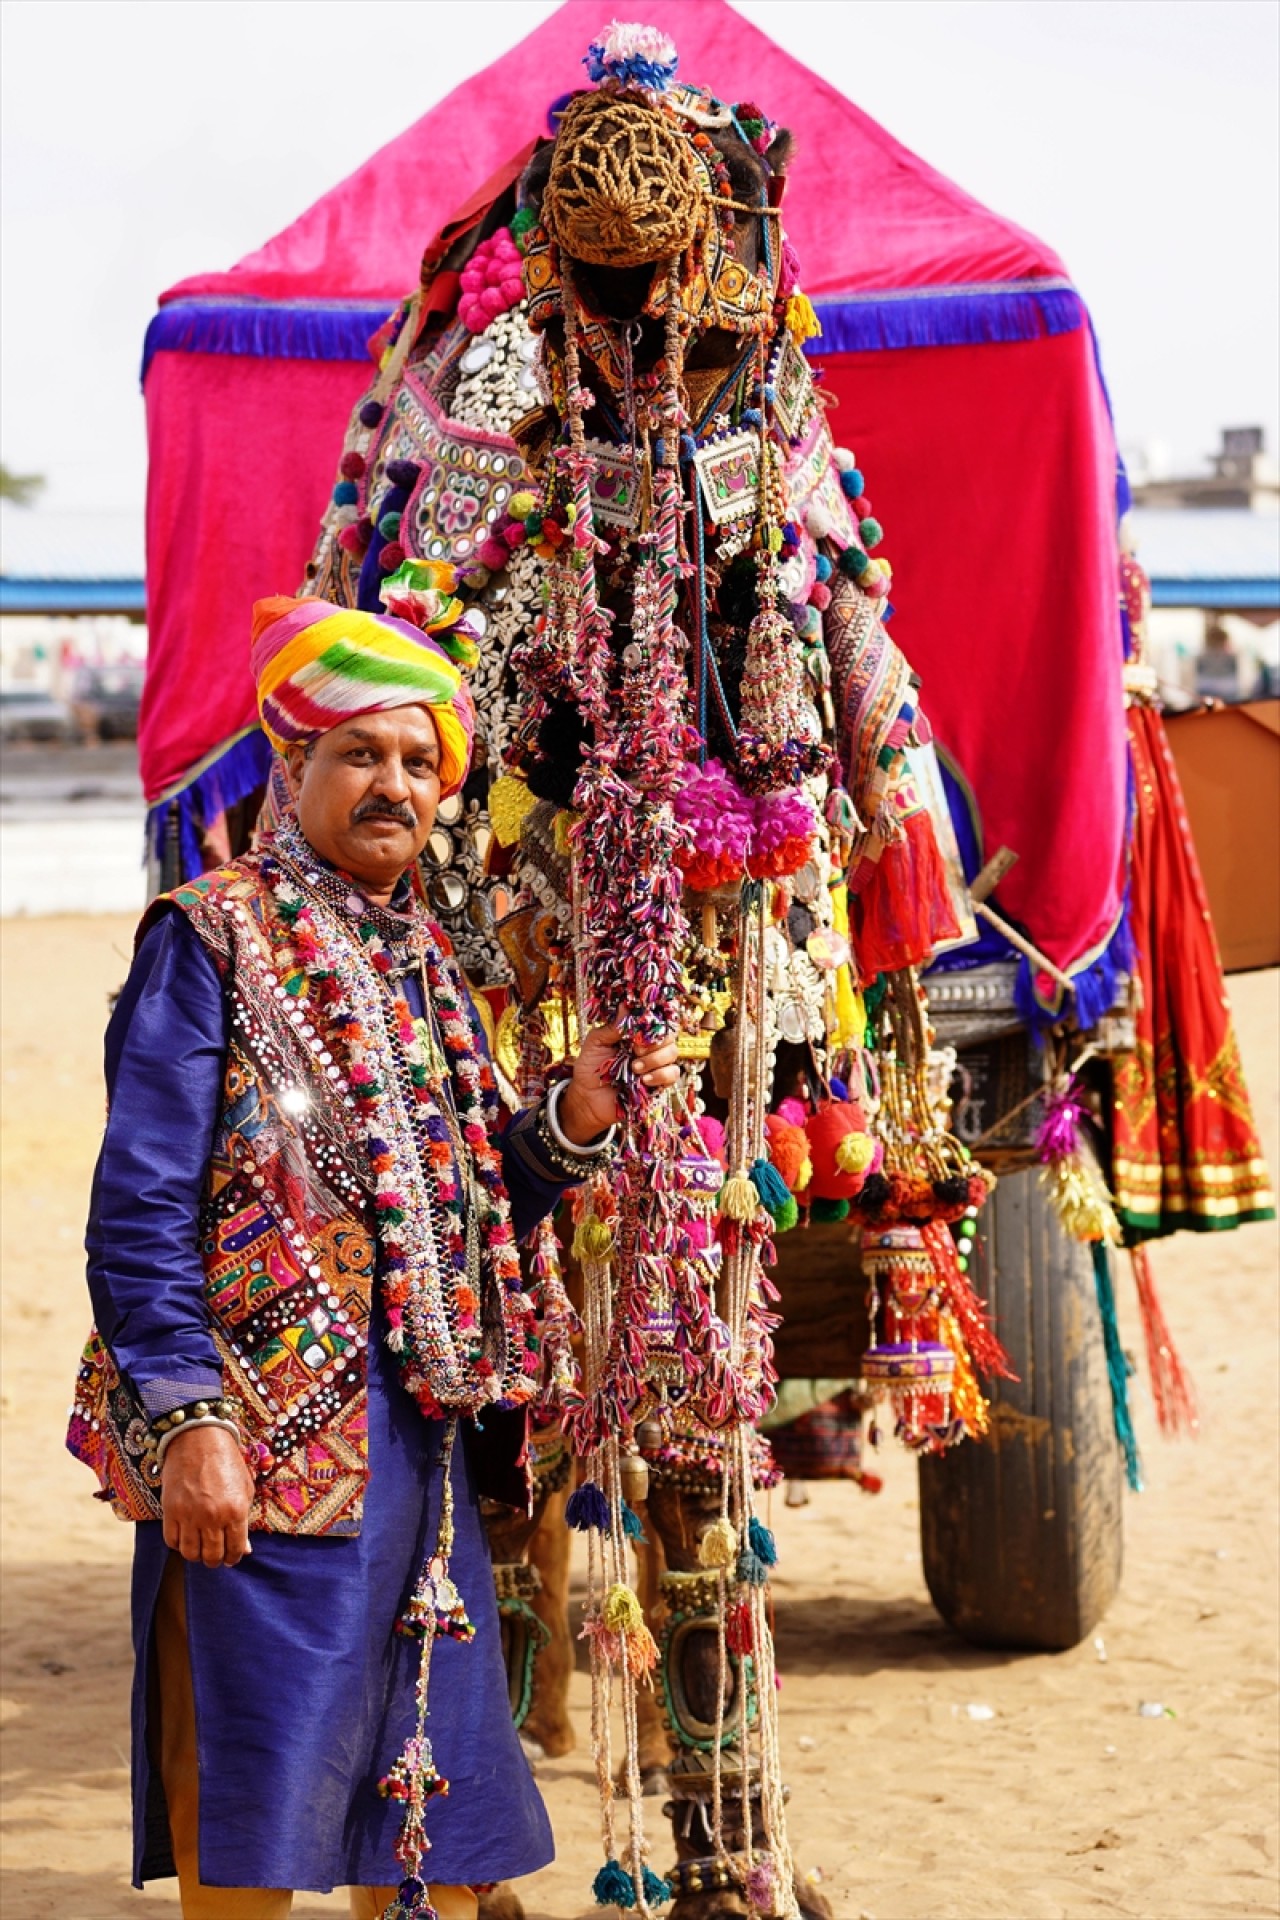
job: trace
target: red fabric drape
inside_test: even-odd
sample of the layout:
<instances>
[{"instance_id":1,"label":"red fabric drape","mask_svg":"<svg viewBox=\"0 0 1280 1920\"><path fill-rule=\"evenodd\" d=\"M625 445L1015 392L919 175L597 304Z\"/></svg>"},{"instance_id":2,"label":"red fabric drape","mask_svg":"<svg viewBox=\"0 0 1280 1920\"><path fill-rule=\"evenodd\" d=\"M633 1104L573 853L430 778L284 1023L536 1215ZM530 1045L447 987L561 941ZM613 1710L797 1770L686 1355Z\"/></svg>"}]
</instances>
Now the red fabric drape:
<instances>
[{"instance_id":1,"label":"red fabric drape","mask_svg":"<svg viewBox=\"0 0 1280 1920\"><path fill-rule=\"evenodd\" d=\"M832 356L826 363L837 437L858 452L895 571L896 637L925 680L925 707L979 795L989 851L1006 843L1022 856L998 898L1060 966L1078 965L1109 937L1120 906L1123 815L1123 730L1115 683L1113 446L1087 329L1037 341ZM151 668L139 732L144 788L153 799L252 715L245 651L249 605L257 594L293 590L311 549L350 408L368 372L362 365L160 352L146 380L151 466L148 530ZM1064 271L1052 249L970 198L720 0L654 0L645 16L676 38L683 76L712 83L723 98L754 101L798 135L784 213L811 294L1000 282ZM230 273L196 276L164 296L320 300L400 297L415 285L423 242L541 124L553 96L582 82L581 54L603 21L593 3L571 0L522 43L458 89Z\"/></svg>"},{"instance_id":2,"label":"red fabric drape","mask_svg":"<svg viewBox=\"0 0 1280 1920\"><path fill-rule=\"evenodd\" d=\"M1115 1070L1113 1112L1113 1184L1117 1213L1132 1244L1180 1229L1219 1230L1274 1216L1274 1200L1245 1085L1210 914L1175 767L1161 716L1149 707L1133 706L1127 718L1137 797L1132 852L1132 918L1142 1002L1137 1015L1138 1045Z\"/></svg>"},{"instance_id":3,"label":"red fabric drape","mask_svg":"<svg viewBox=\"0 0 1280 1920\"><path fill-rule=\"evenodd\" d=\"M754 102L797 135L798 155L785 205L787 228L805 266L807 291L943 286L1061 274L1063 263L1042 241L984 206L903 146L821 75L809 69L722 0L648 0L642 18L672 35L679 51L681 78L709 85L725 100ZM532 135L545 132L547 109L561 93L587 85L582 56L610 15L594 0L570 0L521 42L463 83L283 230L228 271L191 276L162 297L233 295L272 299L399 298L415 284L422 245L481 183ZM466 16L477 23L476 55L484 56L483 7Z\"/></svg>"},{"instance_id":4,"label":"red fabric drape","mask_svg":"<svg viewBox=\"0 0 1280 1920\"><path fill-rule=\"evenodd\" d=\"M1051 959L1068 968L1107 940L1119 917L1124 881L1125 741L1119 686L1121 646L1116 595L1115 450L1087 328L1031 342L836 355L826 359L825 390L839 402L830 416L835 438L857 456L894 570L892 635L922 679L921 699L938 739L959 763L979 802L988 856L1007 844L1020 860L1001 884L996 905L1024 924Z\"/></svg>"},{"instance_id":5,"label":"red fabric drape","mask_svg":"<svg viewBox=\"0 0 1280 1920\"><path fill-rule=\"evenodd\" d=\"M210 749L257 717L248 647L252 603L267 594L296 591L315 544L351 408L373 374L373 365L163 352L154 359L146 384L150 466L147 508L148 665L138 729L142 782L149 802L185 775Z\"/></svg>"}]
</instances>

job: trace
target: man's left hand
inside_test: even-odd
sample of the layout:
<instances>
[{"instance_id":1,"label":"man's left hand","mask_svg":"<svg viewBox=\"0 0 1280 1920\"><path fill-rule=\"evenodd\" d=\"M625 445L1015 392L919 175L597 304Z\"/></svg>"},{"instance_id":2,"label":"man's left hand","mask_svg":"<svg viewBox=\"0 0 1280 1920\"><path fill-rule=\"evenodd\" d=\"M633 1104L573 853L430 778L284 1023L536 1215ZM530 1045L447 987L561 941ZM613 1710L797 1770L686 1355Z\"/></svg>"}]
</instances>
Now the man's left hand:
<instances>
[{"instance_id":1,"label":"man's left hand","mask_svg":"<svg viewBox=\"0 0 1280 1920\"><path fill-rule=\"evenodd\" d=\"M588 1033L574 1063L572 1078L560 1098L558 1117L566 1136L577 1145L588 1145L611 1127L620 1115L614 1086L606 1072L614 1061L623 1035L616 1026L601 1026ZM632 1055L633 1077L654 1092L675 1084L678 1077L676 1036L670 1035Z\"/></svg>"}]
</instances>

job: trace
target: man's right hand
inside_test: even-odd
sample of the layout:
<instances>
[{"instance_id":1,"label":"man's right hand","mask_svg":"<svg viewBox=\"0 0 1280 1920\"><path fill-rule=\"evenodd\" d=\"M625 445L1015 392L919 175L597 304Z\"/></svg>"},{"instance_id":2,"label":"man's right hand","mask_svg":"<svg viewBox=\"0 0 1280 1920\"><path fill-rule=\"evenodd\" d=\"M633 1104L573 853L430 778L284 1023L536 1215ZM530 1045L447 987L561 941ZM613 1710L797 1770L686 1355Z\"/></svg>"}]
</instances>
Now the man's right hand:
<instances>
[{"instance_id":1,"label":"man's right hand","mask_svg":"<svg viewBox=\"0 0 1280 1920\"><path fill-rule=\"evenodd\" d=\"M176 1432L166 1448L162 1466L161 1492L165 1543L185 1558L211 1567L236 1565L245 1554L252 1552L248 1532L248 1520L255 1486L236 1437L222 1427L194 1427Z\"/></svg>"}]
</instances>

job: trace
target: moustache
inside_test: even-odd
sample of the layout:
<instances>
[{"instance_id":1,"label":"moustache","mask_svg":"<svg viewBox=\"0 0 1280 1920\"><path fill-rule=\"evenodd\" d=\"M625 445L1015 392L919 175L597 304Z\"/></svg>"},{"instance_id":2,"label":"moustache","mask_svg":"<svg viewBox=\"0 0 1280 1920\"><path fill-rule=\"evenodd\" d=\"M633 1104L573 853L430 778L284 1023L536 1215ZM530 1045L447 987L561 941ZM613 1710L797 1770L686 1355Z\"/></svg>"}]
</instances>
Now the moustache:
<instances>
[{"instance_id":1,"label":"moustache","mask_svg":"<svg viewBox=\"0 0 1280 1920\"><path fill-rule=\"evenodd\" d=\"M412 830L417 826L416 816L407 805L382 801L378 799L370 799L356 807L351 816L352 824L357 824L369 818L387 818Z\"/></svg>"}]
</instances>

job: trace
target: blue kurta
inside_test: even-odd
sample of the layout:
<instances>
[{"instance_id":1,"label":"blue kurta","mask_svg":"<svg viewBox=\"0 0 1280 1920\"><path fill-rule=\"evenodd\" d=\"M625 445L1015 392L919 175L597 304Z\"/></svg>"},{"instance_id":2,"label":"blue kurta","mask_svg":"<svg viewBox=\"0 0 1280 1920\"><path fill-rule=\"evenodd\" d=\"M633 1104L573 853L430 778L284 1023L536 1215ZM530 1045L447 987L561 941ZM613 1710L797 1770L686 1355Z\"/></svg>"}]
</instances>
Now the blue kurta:
<instances>
[{"instance_id":1,"label":"blue kurta","mask_svg":"<svg viewBox=\"0 0 1280 1920\"><path fill-rule=\"evenodd\" d=\"M375 1283L368 1355L369 1479L360 1534L336 1539L253 1532L253 1553L234 1568L184 1567L200 1773L200 1875L205 1884L327 1891L338 1885L393 1885L403 1876L392 1852L402 1810L376 1791L412 1729L419 1644L392 1631L434 1535L441 1489L435 1469L445 1424L424 1419L401 1385ZM110 1114L94 1184L87 1239L90 1287L99 1330L152 1416L222 1388L204 1305L197 1218L223 1081L229 1022L223 988L212 960L183 915L169 914L145 937L107 1032L106 1061ZM493 1414L482 1437L465 1421L453 1462L456 1540L450 1569L477 1630L471 1645L438 1639L433 1650L428 1734L451 1793L430 1803L425 1877L449 1885L527 1875L553 1858L550 1825L512 1724L477 1476L483 1449L510 1445L513 1416ZM137 1526L133 1589L135 1884L174 1872L162 1782L147 1753L147 1695L155 1606L168 1555L159 1521ZM564 1192L527 1137L503 1143L517 1236L527 1233Z\"/></svg>"}]
</instances>

